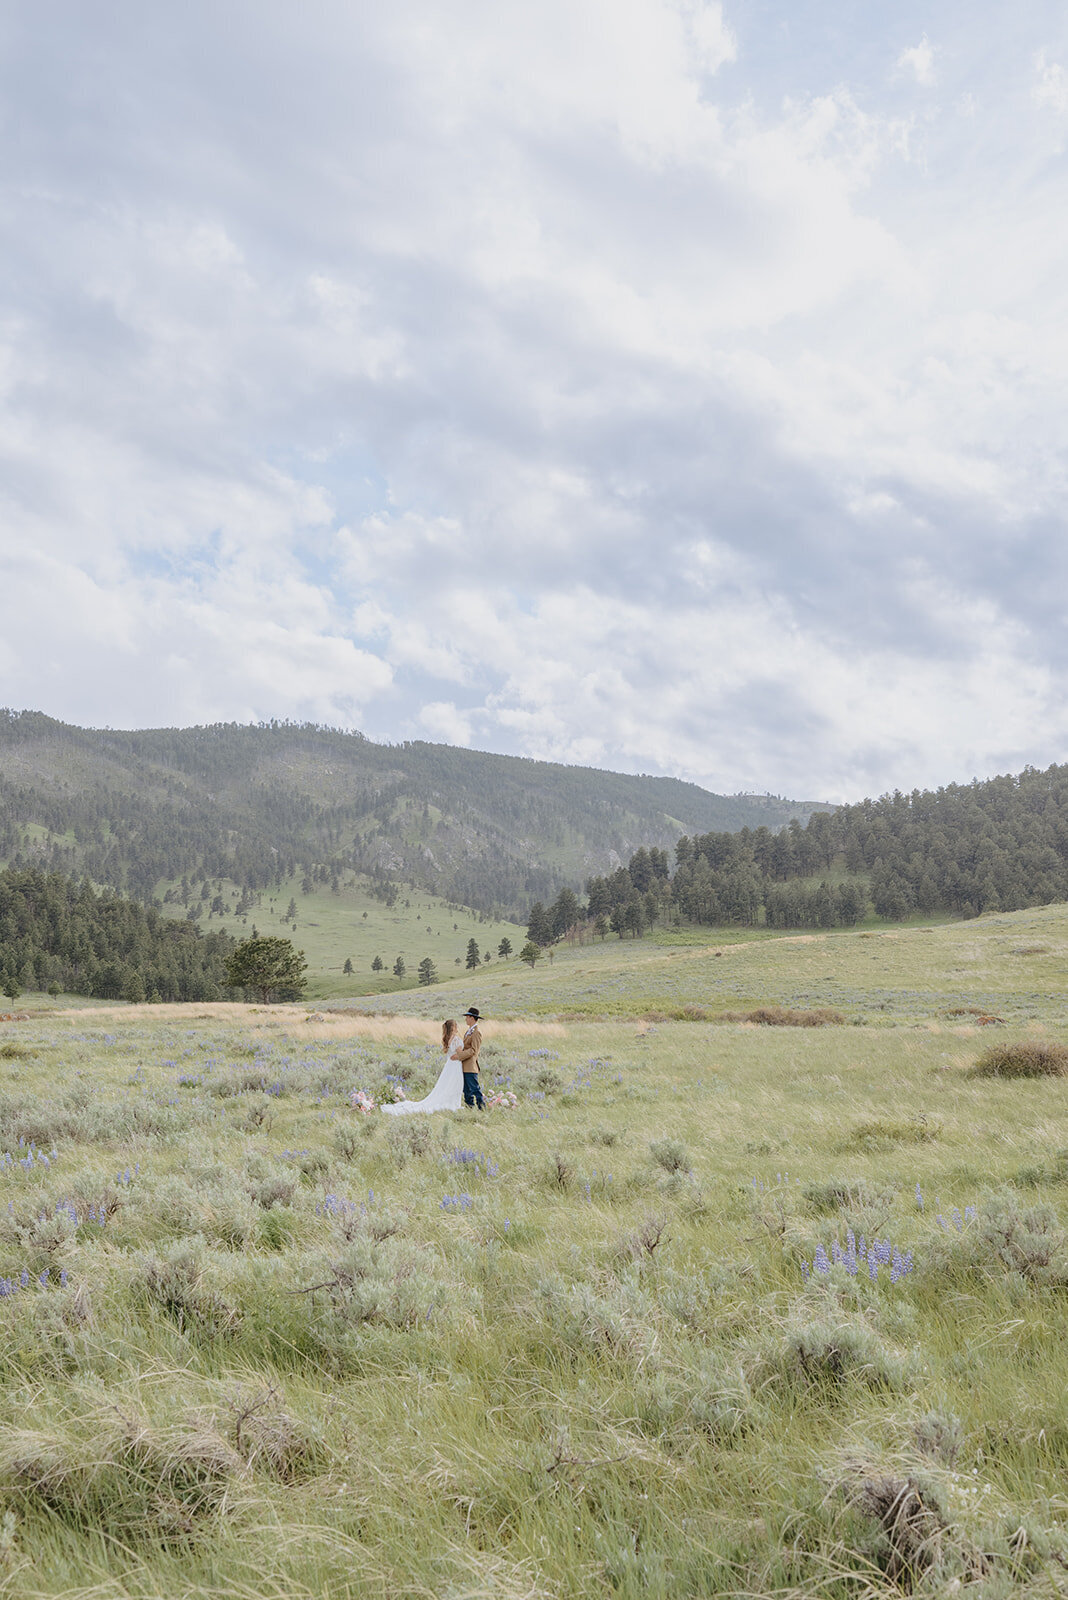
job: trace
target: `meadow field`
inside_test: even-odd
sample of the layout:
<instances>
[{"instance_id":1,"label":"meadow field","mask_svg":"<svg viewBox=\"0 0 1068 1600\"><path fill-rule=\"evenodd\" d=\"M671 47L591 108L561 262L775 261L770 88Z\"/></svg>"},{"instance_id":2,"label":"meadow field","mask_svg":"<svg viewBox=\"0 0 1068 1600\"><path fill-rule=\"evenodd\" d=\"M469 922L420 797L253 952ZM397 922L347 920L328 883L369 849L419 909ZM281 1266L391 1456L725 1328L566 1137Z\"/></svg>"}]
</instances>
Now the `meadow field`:
<instances>
[{"instance_id":1,"label":"meadow field","mask_svg":"<svg viewBox=\"0 0 1068 1600\"><path fill-rule=\"evenodd\" d=\"M418 986L418 963L429 956L442 979L464 970L469 940L475 938L481 955L497 960L498 945L505 936L517 952L527 940L524 926L490 918L408 886L391 908L370 894L365 879L346 879L337 893L320 884L304 895L300 875L264 892L259 903L242 918L234 914L241 890L235 884L219 879L225 914L209 914L210 900L198 924L203 932L224 931L239 939L249 937L254 927L262 935L289 938L308 960L308 994L316 999L382 993ZM163 912L180 921L186 913L184 904L164 904ZM397 957L402 956L407 971L401 981L392 972ZM376 974L371 968L376 955L384 962L383 970ZM159 895L176 886L165 881L159 885ZM296 908L295 920L285 916L292 902ZM344 974L345 960L352 961L353 974Z\"/></svg>"},{"instance_id":2,"label":"meadow field","mask_svg":"<svg viewBox=\"0 0 1068 1600\"><path fill-rule=\"evenodd\" d=\"M1056 1045L1068 1036L1064 992L1068 912L1051 908L936 929L657 946L609 940L527 968L490 967L430 990L307 1006L55 1006L31 996L0 1028L0 1516L0 1594L23 1597L285 1597L697 1600L701 1597L1047 1596L1068 1594L1068 1077L980 1077L974 1066L993 1043ZM422 1094L439 1069L438 1018L473 1000L486 1011L485 1088L517 1097L515 1108L397 1120L353 1109L351 1095ZM769 1026L713 1018L757 1008L840 1014L824 1026Z\"/></svg>"}]
</instances>

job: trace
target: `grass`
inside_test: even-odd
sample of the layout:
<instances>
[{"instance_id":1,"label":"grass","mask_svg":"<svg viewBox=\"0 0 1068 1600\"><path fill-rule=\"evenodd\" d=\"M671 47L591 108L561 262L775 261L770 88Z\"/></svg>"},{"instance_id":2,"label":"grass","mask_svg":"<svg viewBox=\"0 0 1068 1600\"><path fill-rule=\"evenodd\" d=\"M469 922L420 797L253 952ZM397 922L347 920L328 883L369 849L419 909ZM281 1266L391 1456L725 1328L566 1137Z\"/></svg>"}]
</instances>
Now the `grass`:
<instances>
[{"instance_id":1,"label":"grass","mask_svg":"<svg viewBox=\"0 0 1068 1600\"><path fill-rule=\"evenodd\" d=\"M544 956L533 971L515 960L486 967L456 983L371 999L377 1006L412 1015L439 1015L454 997L466 1004L472 997L487 1014L586 1019L617 1017L705 1021L722 1014L779 1008L803 1012L833 1011L864 1027L915 1024L952 1031L962 1028L983 1032L986 1026L1068 1025L1068 908L1059 905L935 926L771 935L733 930L731 938L702 934L702 942L666 946L654 941L609 938L573 948L563 945Z\"/></svg>"},{"instance_id":2,"label":"grass","mask_svg":"<svg viewBox=\"0 0 1068 1600\"><path fill-rule=\"evenodd\" d=\"M421 960L429 955L441 977L465 970L468 941L474 937L482 954L489 952L495 964L499 943L507 936L515 952L526 942L525 929L513 923L489 918L413 889L402 891L392 909L368 893L366 881L349 876L336 894L318 884L310 895L303 895L299 876L262 895L261 901L242 919L233 914L241 891L224 880L221 892L226 914L210 914L210 899L198 924L203 931L224 930L239 938L247 937L255 926L260 934L290 938L309 960L308 991L311 998L341 998L358 994L379 994L418 987L417 969ZM391 971L399 954L407 967L405 978L399 981ZM185 905L164 905L164 912L178 918L186 916ZM376 975L371 967L376 955L384 962L384 970ZM285 918L292 900L298 911L294 922ZM354 964L352 976L342 971L347 958ZM161 896L174 885L165 881L156 892Z\"/></svg>"},{"instance_id":3,"label":"grass","mask_svg":"<svg viewBox=\"0 0 1068 1600\"><path fill-rule=\"evenodd\" d=\"M616 942L556 957L550 971L480 971L485 1079L511 1082L518 1109L397 1123L351 1110L351 1090L424 1092L438 1069L437 1020L470 984L386 997L370 1007L51 1007L29 996L26 1020L0 1025L0 1280L0 1455L0 1594L22 1597L468 1596L696 1600L708 1596L1058 1595L1068 1560L1068 1083L1062 1077L978 1077L972 1069L992 1038L976 1019L997 1010L1004 1044L1068 1035L1053 964L1064 960L1066 913L1055 908L915 935L738 942L731 957ZM848 1020L815 1028L642 1017L655 997L693 1010L836 1007ZM615 1015L568 1015L591 982L611 989ZM1019 943L1047 945L1020 970ZM819 973L834 974L835 996L817 993Z\"/></svg>"}]
</instances>

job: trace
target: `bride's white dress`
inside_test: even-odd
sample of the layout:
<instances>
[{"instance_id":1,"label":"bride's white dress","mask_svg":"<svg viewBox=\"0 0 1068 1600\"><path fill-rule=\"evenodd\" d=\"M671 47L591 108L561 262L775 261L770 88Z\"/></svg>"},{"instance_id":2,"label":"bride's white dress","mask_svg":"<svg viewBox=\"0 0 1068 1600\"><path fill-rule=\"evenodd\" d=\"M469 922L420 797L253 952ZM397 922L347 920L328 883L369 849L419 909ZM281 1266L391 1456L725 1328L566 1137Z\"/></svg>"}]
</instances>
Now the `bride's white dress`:
<instances>
[{"instance_id":1,"label":"bride's white dress","mask_svg":"<svg viewBox=\"0 0 1068 1600\"><path fill-rule=\"evenodd\" d=\"M457 1058L458 1053L463 1047L463 1036L458 1032L452 1039L443 1067L435 1084L429 1094L422 1100L383 1104L381 1108L385 1114L400 1115L412 1113L427 1113L446 1110L459 1110L462 1104L463 1084L463 1070L461 1062Z\"/></svg>"}]
</instances>

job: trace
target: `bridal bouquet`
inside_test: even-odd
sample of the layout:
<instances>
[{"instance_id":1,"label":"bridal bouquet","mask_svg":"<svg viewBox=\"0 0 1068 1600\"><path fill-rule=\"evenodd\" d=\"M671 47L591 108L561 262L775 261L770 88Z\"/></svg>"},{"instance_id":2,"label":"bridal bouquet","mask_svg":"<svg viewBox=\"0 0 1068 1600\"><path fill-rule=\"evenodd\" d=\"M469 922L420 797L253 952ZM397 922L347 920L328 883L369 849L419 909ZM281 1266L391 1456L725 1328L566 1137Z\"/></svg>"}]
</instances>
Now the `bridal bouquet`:
<instances>
[{"instance_id":1,"label":"bridal bouquet","mask_svg":"<svg viewBox=\"0 0 1068 1600\"><path fill-rule=\"evenodd\" d=\"M352 1108L366 1115L376 1110L376 1103L373 1097L363 1089L353 1089L350 1100Z\"/></svg>"},{"instance_id":2,"label":"bridal bouquet","mask_svg":"<svg viewBox=\"0 0 1068 1600\"><path fill-rule=\"evenodd\" d=\"M392 1103L403 1103L407 1098L404 1087L398 1082L393 1085L391 1093Z\"/></svg>"},{"instance_id":3,"label":"bridal bouquet","mask_svg":"<svg viewBox=\"0 0 1068 1600\"><path fill-rule=\"evenodd\" d=\"M486 1105L492 1109L514 1109L518 1103L517 1095L511 1091L500 1091L496 1090L490 1092L486 1097Z\"/></svg>"}]
</instances>

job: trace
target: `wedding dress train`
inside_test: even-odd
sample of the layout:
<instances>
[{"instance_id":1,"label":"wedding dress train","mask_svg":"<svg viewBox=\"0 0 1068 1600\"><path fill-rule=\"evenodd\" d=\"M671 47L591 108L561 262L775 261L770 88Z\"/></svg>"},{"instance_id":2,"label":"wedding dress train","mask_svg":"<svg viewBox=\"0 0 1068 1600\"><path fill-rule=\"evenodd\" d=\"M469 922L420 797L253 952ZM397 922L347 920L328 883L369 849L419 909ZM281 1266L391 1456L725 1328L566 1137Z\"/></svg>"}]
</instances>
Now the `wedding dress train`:
<instances>
[{"instance_id":1,"label":"wedding dress train","mask_svg":"<svg viewBox=\"0 0 1068 1600\"><path fill-rule=\"evenodd\" d=\"M416 1101L407 1100L382 1105L381 1109L387 1114L400 1115L411 1113L427 1113L446 1110L459 1110L462 1104L463 1086L463 1067L457 1056L463 1045L463 1036L458 1032L451 1041L444 1065L434 1086L424 1099Z\"/></svg>"}]
</instances>

